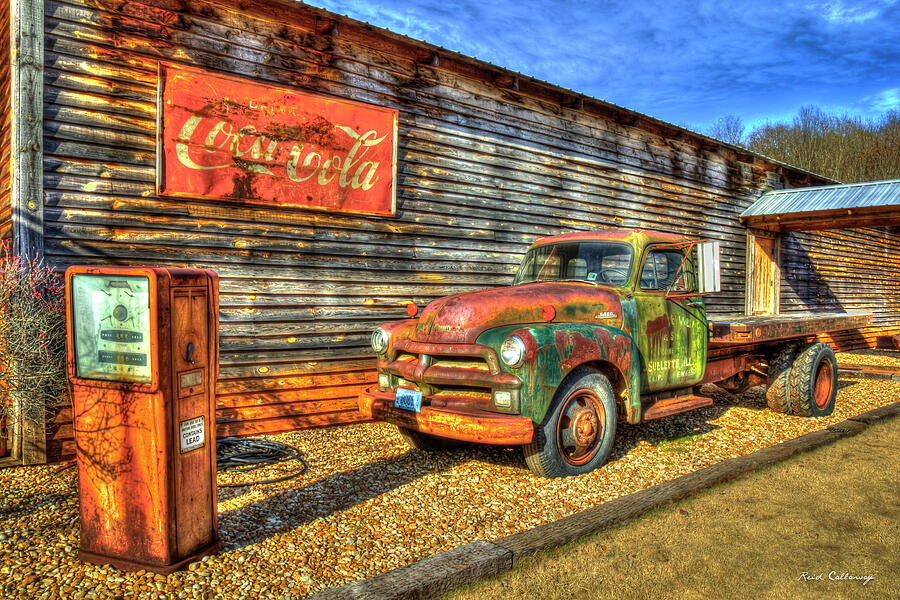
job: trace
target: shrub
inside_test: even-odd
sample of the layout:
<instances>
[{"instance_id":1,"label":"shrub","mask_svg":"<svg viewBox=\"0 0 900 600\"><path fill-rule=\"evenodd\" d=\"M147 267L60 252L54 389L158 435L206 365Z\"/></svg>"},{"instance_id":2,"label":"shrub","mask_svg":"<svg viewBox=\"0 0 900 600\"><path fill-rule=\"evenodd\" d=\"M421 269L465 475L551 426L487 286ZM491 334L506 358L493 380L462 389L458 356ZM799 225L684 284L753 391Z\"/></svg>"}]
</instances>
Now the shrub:
<instances>
[{"instance_id":1,"label":"shrub","mask_svg":"<svg viewBox=\"0 0 900 600\"><path fill-rule=\"evenodd\" d=\"M68 387L66 367L66 337L64 281L40 259L24 260L12 253L7 243L0 248L0 418L14 416L15 409L25 419L42 422L53 409L68 398Z\"/></svg>"}]
</instances>

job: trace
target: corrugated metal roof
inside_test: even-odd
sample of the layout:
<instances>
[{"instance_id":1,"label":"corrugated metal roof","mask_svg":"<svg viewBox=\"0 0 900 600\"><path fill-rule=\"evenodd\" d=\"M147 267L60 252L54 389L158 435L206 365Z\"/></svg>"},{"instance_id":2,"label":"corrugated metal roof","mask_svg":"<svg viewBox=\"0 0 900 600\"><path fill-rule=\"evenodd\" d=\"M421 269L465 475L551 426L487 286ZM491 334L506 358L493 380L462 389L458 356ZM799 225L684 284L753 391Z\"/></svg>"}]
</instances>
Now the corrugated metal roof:
<instances>
[{"instance_id":1,"label":"corrugated metal roof","mask_svg":"<svg viewBox=\"0 0 900 600\"><path fill-rule=\"evenodd\" d=\"M900 206L900 179L860 183L779 190L766 192L752 205L739 216L744 217L854 208L881 206Z\"/></svg>"}]
</instances>

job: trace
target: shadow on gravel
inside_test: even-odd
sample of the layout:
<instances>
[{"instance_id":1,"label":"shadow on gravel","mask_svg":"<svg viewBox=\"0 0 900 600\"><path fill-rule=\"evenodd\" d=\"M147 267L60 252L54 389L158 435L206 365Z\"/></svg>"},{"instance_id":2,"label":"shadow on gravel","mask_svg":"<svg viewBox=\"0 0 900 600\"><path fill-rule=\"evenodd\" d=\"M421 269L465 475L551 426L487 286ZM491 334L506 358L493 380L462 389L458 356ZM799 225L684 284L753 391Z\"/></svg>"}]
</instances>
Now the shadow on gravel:
<instances>
[{"instance_id":1,"label":"shadow on gravel","mask_svg":"<svg viewBox=\"0 0 900 600\"><path fill-rule=\"evenodd\" d=\"M294 489L285 489L249 505L220 513L219 520L225 550L238 549L373 499L425 476L444 472L464 463L475 462L527 471L521 448L464 444L454 449L432 452L410 451L397 457L370 463L311 482L316 475L314 462L309 473L294 481ZM713 394L716 402L712 406L635 425L618 424L614 446L608 460L614 461L623 457L643 442L659 447L713 431L720 427L710 422L719 418L729 409L736 406L759 411L768 410L764 388L756 387L737 395L721 391ZM240 497L250 492L249 488L219 489L219 501ZM839 380L839 390L856 385L856 381ZM285 516L284 506L296 507L295 511Z\"/></svg>"},{"instance_id":2,"label":"shadow on gravel","mask_svg":"<svg viewBox=\"0 0 900 600\"><path fill-rule=\"evenodd\" d=\"M768 410L764 388L755 386L740 394L733 394L720 390L710 394L716 402L711 406L655 420L648 421L633 425L620 423L616 432L616 439L608 461L613 461L623 457L643 442L656 446L671 442L705 434L720 428L711 422L719 418L731 407L738 406L753 410Z\"/></svg>"},{"instance_id":3,"label":"shadow on gravel","mask_svg":"<svg viewBox=\"0 0 900 600\"><path fill-rule=\"evenodd\" d=\"M704 434L720 428L711 422L719 418L730 408L736 406L752 410L769 411L764 386L757 386L749 389L740 394L732 394L718 389L710 394L716 403L711 406L656 420L644 422L636 425L619 425L616 432L617 436L609 460L613 461L626 455L643 441L655 446ZM838 391L856 385L857 381L838 380Z\"/></svg>"},{"instance_id":4,"label":"shadow on gravel","mask_svg":"<svg viewBox=\"0 0 900 600\"><path fill-rule=\"evenodd\" d=\"M838 391L845 389L859 384L859 381L847 380L838 380Z\"/></svg>"},{"instance_id":5,"label":"shadow on gravel","mask_svg":"<svg viewBox=\"0 0 900 600\"><path fill-rule=\"evenodd\" d=\"M19 519L29 520L36 515L53 514L54 518L48 520L42 524L41 535L48 535L70 530L73 524L77 527L79 515L78 508L77 482L73 473L62 473L52 472L38 477L46 477L46 480L32 480L27 484L16 484L6 491L0 502L0 530L5 529ZM34 467L22 467L22 469L31 469Z\"/></svg>"},{"instance_id":6,"label":"shadow on gravel","mask_svg":"<svg viewBox=\"0 0 900 600\"><path fill-rule=\"evenodd\" d=\"M263 499L243 507L221 513L218 518L224 550L238 549L310 522L350 508L398 488L423 476L443 472L472 459L471 450L467 448L429 453L410 451L398 457L365 464L357 468L328 476L321 480L304 484L304 479L296 479L296 489L283 490ZM285 505L296 507L296 511L285 517ZM316 476L312 470L309 476ZM282 515L276 518L273 514Z\"/></svg>"},{"instance_id":7,"label":"shadow on gravel","mask_svg":"<svg viewBox=\"0 0 900 600\"><path fill-rule=\"evenodd\" d=\"M61 514L68 510L67 506L75 495L75 492L55 493L48 493L40 491L24 492L24 493L14 500L3 505L1 514L3 518L15 518L21 516L31 515L39 512L43 509L57 511ZM75 515L77 518L77 510Z\"/></svg>"},{"instance_id":8,"label":"shadow on gravel","mask_svg":"<svg viewBox=\"0 0 900 600\"><path fill-rule=\"evenodd\" d=\"M764 386L758 386L749 389L740 394L731 394L720 389L710 394L716 403L711 406L656 420L644 422L636 425L618 425L615 442L609 460L613 461L626 455L643 441L655 446L704 434L719 428L711 422L719 418L730 408L736 406L752 410L769 411ZM838 391L857 385L859 381L847 380L838 380Z\"/></svg>"}]
</instances>

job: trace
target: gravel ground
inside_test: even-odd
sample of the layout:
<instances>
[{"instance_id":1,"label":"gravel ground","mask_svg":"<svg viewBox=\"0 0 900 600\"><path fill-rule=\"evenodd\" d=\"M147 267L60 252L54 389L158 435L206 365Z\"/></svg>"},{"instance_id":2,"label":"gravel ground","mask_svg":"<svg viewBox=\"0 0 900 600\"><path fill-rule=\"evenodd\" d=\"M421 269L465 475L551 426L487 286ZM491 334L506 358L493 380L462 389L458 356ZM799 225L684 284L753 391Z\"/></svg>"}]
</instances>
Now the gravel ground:
<instances>
[{"instance_id":1,"label":"gravel ground","mask_svg":"<svg viewBox=\"0 0 900 600\"><path fill-rule=\"evenodd\" d=\"M839 364L854 365L900 367L900 353L892 350L861 350L839 353L836 356Z\"/></svg>"},{"instance_id":2,"label":"gravel ground","mask_svg":"<svg viewBox=\"0 0 900 600\"><path fill-rule=\"evenodd\" d=\"M297 598L382 572L479 539L490 540L518 532L713 464L725 458L739 456L824 427L900 399L900 382L842 378L836 410L829 418L812 419L774 414L766 409L762 388L755 388L740 396L718 395L715 406L636 426L619 426L610 464L589 475L560 480L544 480L530 475L517 448L468 447L436 453L410 452L392 426L371 424L267 436L302 449L311 469L303 476L277 485L219 489L219 523L223 552L191 565L191 570L166 577L143 572L129 573L78 562L78 512L73 469L57 473L54 467L23 467L0 470L0 597L12 599L99 598ZM900 362L896 355L855 354L841 361L859 363L861 357ZM236 482L249 476L222 474L219 483ZM253 473L253 480L278 475L276 469Z\"/></svg>"}]
</instances>

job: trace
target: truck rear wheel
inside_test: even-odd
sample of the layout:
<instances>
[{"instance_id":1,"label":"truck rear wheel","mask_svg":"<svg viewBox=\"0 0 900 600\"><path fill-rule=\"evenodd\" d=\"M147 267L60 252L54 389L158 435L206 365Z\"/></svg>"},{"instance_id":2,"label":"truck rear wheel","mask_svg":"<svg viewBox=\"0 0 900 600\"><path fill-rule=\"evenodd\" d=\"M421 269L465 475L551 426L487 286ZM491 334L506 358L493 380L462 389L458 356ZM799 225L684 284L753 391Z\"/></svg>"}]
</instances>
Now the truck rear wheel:
<instances>
[{"instance_id":1,"label":"truck rear wheel","mask_svg":"<svg viewBox=\"0 0 900 600\"><path fill-rule=\"evenodd\" d=\"M535 428L534 440L523 447L526 463L532 472L540 476L551 478L585 474L601 466L606 462L612 447L615 432L616 408L613 390L607 378L601 374L587 370L580 370L571 374L557 390L550 408L542 424Z\"/></svg>"},{"instance_id":2,"label":"truck rear wheel","mask_svg":"<svg viewBox=\"0 0 900 600\"><path fill-rule=\"evenodd\" d=\"M414 449L427 452L452 449L458 446L462 442L437 437L414 430L398 426L398 430L401 436L407 444L409 446Z\"/></svg>"},{"instance_id":3,"label":"truck rear wheel","mask_svg":"<svg viewBox=\"0 0 900 600\"><path fill-rule=\"evenodd\" d=\"M838 383L836 358L830 345L818 342L809 346L799 353L793 364L789 380L789 392L793 414L808 417L821 417L830 415L834 409Z\"/></svg>"},{"instance_id":4,"label":"truck rear wheel","mask_svg":"<svg viewBox=\"0 0 900 600\"><path fill-rule=\"evenodd\" d=\"M792 412L789 388L790 372L800 348L795 344L787 344L777 349L769 362L767 387L766 394L768 407L775 412L788 414Z\"/></svg>"}]
</instances>

